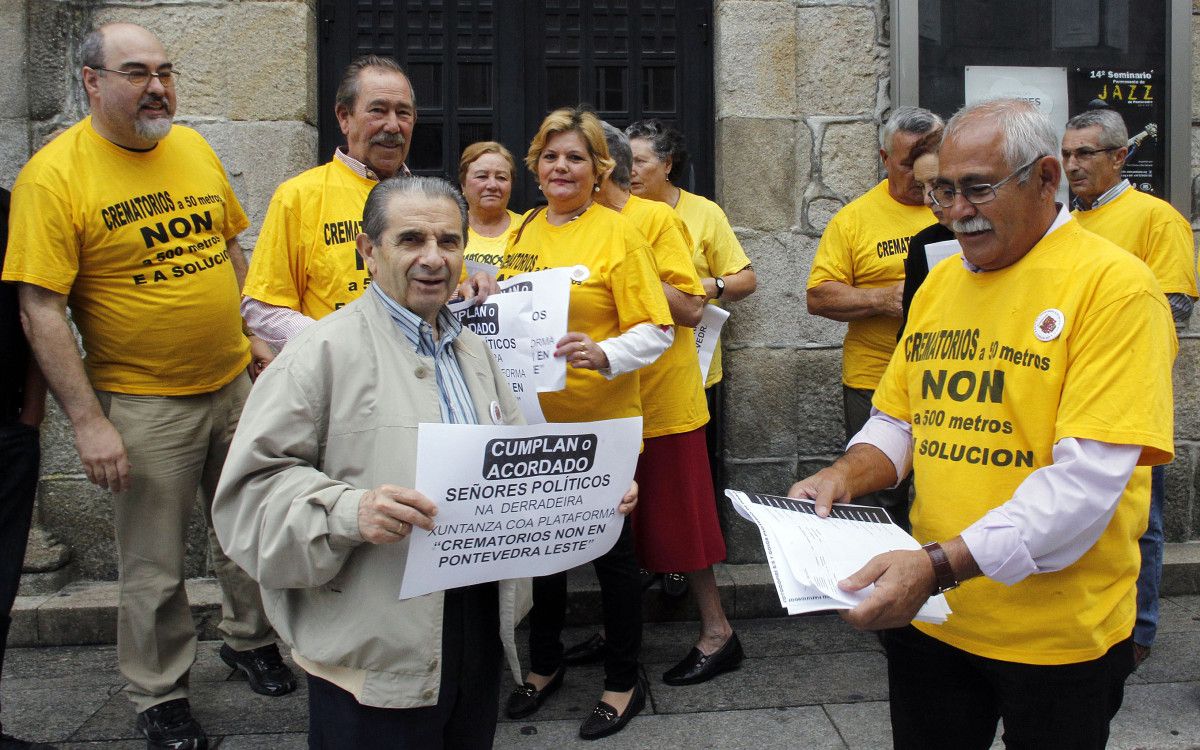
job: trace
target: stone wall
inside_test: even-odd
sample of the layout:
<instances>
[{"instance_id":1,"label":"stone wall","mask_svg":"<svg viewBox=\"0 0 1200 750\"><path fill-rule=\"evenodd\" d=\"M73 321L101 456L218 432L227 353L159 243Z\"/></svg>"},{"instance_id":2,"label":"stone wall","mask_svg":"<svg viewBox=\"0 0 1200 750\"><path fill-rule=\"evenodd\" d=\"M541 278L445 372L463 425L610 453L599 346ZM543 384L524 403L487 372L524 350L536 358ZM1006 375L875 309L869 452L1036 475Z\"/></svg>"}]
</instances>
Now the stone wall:
<instances>
[{"instance_id":1,"label":"stone wall","mask_svg":"<svg viewBox=\"0 0 1200 750\"><path fill-rule=\"evenodd\" d=\"M735 305L726 341L727 484L740 488L782 493L796 477L830 462L841 450L840 344L845 326L806 314L804 288L820 233L838 207L870 188L879 179L878 129L890 106L887 0L717 0L715 48L718 194L759 273L759 292ZM0 77L0 183L9 187L29 152L50 133L84 114L73 41L93 22L124 19L141 22L159 34L181 70L178 120L199 128L220 155L253 224L241 239L251 248L272 190L284 179L316 163L316 0L14 0L0 3L0 65L25 74ZM82 475L69 428L53 407L43 439L45 454L39 516L47 528L72 545L84 577L111 578L115 576L110 495L89 485ZM1172 542L1200 537L1200 509L1195 501L1200 478L1200 344L1189 331L1176 369L1178 458L1168 472L1167 536ZM761 544L754 529L740 519L725 517L731 562L761 561ZM206 573L203 529L197 518L190 534L189 576ZM1193 106L1193 174L1200 175L1200 87L1198 83ZM1195 45L1200 47L1200 15L1193 27Z\"/></svg>"}]
</instances>

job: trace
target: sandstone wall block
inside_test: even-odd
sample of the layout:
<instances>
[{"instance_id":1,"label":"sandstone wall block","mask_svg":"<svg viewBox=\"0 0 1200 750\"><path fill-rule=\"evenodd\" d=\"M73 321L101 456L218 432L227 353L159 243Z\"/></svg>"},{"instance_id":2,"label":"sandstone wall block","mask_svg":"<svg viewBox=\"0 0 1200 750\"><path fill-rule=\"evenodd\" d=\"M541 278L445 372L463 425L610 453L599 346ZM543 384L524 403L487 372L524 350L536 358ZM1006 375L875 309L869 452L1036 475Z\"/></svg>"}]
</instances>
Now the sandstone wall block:
<instances>
[{"instance_id":1,"label":"sandstone wall block","mask_svg":"<svg viewBox=\"0 0 1200 750\"><path fill-rule=\"evenodd\" d=\"M831 123L826 127L820 155L821 175L824 182L835 194L839 195L847 202L861 196L880 180L879 139L879 129L875 121L865 122Z\"/></svg>"},{"instance_id":2,"label":"sandstone wall block","mask_svg":"<svg viewBox=\"0 0 1200 750\"><path fill-rule=\"evenodd\" d=\"M1194 517L1195 509L1197 462L1198 451L1193 445L1176 445L1176 453L1174 461L1166 467L1163 515L1164 536L1166 542L1180 542L1190 540L1200 529Z\"/></svg>"},{"instance_id":3,"label":"sandstone wall block","mask_svg":"<svg viewBox=\"0 0 1200 750\"><path fill-rule=\"evenodd\" d=\"M193 126L205 137L218 155L228 174L236 194L251 222L250 227L240 236L240 242L247 250L251 249L259 233L269 202L280 183L318 164L316 128L302 121L279 121L275 122L223 122L197 123Z\"/></svg>"},{"instance_id":4,"label":"sandstone wall block","mask_svg":"<svg viewBox=\"0 0 1200 750\"><path fill-rule=\"evenodd\" d=\"M221 4L201 3L156 4L131 7L126 3L112 3L96 8L94 22L137 21L157 34L180 70L179 114L245 120L311 120L309 83L311 66L315 66L316 44L312 44L315 19L306 2L265 2L251 0Z\"/></svg>"},{"instance_id":5,"label":"sandstone wall block","mask_svg":"<svg viewBox=\"0 0 1200 750\"><path fill-rule=\"evenodd\" d=\"M801 273L797 257L800 253L801 239L786 231L773 234L743 231L738 232L744 249L754 265L758 284L756 292L745 299L727 304L731 316L725 327L724 338L726 345L796 345L800 343L800 321L805 315L804 283L807 277Z\"/></svg>"},{"instance_id":6,"label":"sandstone wall block","mask_svg":"<svg viewBox=\"0 0 1200 750\"><path fill-rule=\"evenodd\" d=\"M6 72L0 79L0 122L11 119L26 119L28 115L27 80L25 72L28 51L26 45L26 3L11 1L0 4L0 69Z\"/></svg>"},{"instance_id":7,"label":"sandstone wall block","mask_svg":"<svg viewBox=\"0 0 1200 750\"><path fill-rule=\"evenodd\" d=\"M10 190L13 185L20 170L30 156L29 143L29 121L24 118L2 118L0 122L0 186Z\"/></svg>"},{"instance_id":8,"label":"sandstone wall block","mask_svg":"<svg viewBox=\"0 0 1200 750\"><path fill-rule=\"evenodd\" d=\"M887 51L876 44L877 20L875 11L871 8L842 5L819 5L798 8L796 32L798 58L797 62L799 90L797 96L799 111L804 114L870 114L875 110L878 79L887 73Z\"/></svg>"},{"instance_id":9,"label":"sandstone wall block","mask_svg":"<svg viewBox=\"0 0 1200 750\"><path fill-rule=\"evenodd\" d=\"M50 119L60 115L73 122L78 119L86 103L79 77L77 44L89 27L89 14L85 5L54 0L28 0L26 8L28 28L26 74L27 78L28 116L35 120Z\"/></svg>"},{"instance_id":10,"label":"sandstone wall block","mask_svg":"<svg viewBox=\"0 0 1200 750\"><path fill-rule=\"evenodd\" d=\"M842 370L842 349L806 349L800 350L794 386L799 394L793 429L796 433L799 456L828 455L840 455L846 444L841 380Z\"/></svg>"},{"instance_id":11,"label":"sandstone wall block","mask_svg":"<svg viewBox=\"0 0 1200 750\"><path fill-rule=\"evenodd\" d=\"M1180 338L1179 353L1174 364L1173 373L1173 386L1175 397L1174 433L1176 441L1200 441L1200 398L1196 398L1200 391L1200 339L1190 337Z\"/></svg>"},{"instance_id":12,"label":"sandstone wall block","mask_svg":"<svg viewBox=\"0 0 1200 750\"><path fill-rule=\"evenodd\" d=\"M727 455L731 458L758 458L796 455L798 445L795 417L799 410L799 391L797 387L799 352L795 349L744 348L728 351L723 364L729 383L727 387L726 428Z\"/></svg>"},{"instance_id":13,"label":"sandstone wall block","mask_svg":"<svg viewBox=\"0 0 1200 750\"><path fill-rule=\"evenodd\" d=\"M719 190L723 207L731 223L737 226L761 229L784 229L790 226L795 216L795 185L808 177L800 174L796 157L796 122L784 119L759 119L729 117L720 121L718 128L718 152L721 156L721 184Z\"/></svg>"},{"instance_id":14,"label":"sandstone wall block","mask_svg":"<svg viewBox=\"0 0 1200 750\"><path fill-rule=\"evenodd\" d=\"M716 113L718 120L731 116L758 117L785 117L795 114L797 99L797 56L795 26L795 9L790 2L760 2L726 2L719 5L715 13L716 41L714 49L719 50L715 60L716 91Z\"/></svg>"}]
</instances>

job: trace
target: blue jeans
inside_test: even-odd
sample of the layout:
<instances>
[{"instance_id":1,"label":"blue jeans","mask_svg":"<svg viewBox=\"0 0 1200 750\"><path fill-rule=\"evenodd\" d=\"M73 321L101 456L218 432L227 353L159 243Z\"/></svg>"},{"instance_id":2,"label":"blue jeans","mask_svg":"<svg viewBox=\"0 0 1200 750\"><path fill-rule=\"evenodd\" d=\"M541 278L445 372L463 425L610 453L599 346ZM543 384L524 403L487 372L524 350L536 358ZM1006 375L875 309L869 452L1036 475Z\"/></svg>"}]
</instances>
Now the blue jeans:
<instances>
[{"instance_id":1,"label":"blue jeans","mask_svg":"<svg viewBox=\"0 0 1200 750\"><path fill-rule=\"evenodd\" d=\"M1137 613L1133 636L1134 642L1148 648L1154 644L1159 616L1159 594L1162 570L1164 537L1163 524L1164 482L1165 466L1152 466L1151 500L1148 526L1146 531L1139 540L1141 567L1137 583Z\"/></svg>"}]
</instances>

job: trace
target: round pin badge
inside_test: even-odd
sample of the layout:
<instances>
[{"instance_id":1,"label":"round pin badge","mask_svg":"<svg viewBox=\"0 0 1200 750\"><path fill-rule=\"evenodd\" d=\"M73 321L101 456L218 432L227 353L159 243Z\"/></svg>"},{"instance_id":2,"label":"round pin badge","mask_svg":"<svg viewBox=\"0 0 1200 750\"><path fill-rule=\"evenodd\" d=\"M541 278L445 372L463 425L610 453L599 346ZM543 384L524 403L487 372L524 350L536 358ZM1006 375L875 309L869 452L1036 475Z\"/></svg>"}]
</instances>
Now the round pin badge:
<instances>
[{"instance_id":1,"label":"round pin badge","mask_svg":"<svg viewBox=\"0 0 1200 750\"><path fill-rule=\"evenodd\" d=\"M490 414L493 424L500 425L503 421L503 416L501 408L497 401L492 401L490 404Z\"/></svg>"},{"instance_id":2,"label":"round pin badge","mask_svg":"<svg viewBox=\"0 0 1200 750\"><path fill-rule=\"evenodd\" d=\"M577 283L581 283L591 276L589 268L582 264L572 267L570 274L570 278Z\"/></svg>"},{"instance_id":3,"label":"round pin badge","mask_svg":"<svg viewBox=\"0 0 1200 750\"><path fill-rule=\"evenodd\" d=\"M1064 328L1065 318L1061 311L1053 307L1044 311L1037 316L1034 326L1034 334L1040 341L1047 342L1058 338Z\"/></svg>"}]
</instances>

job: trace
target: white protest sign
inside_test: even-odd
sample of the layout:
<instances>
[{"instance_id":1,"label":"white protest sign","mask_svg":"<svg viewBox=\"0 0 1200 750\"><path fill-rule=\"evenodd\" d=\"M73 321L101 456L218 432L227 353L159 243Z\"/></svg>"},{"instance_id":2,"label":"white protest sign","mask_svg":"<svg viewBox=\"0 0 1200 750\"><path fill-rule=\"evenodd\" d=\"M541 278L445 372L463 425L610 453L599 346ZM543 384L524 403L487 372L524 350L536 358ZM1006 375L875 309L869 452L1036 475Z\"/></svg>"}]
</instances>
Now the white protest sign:
<instances>
[{"instance_id":1,"label":"white protest sign","mask_svg":"<svg viewBox=\"0 0 1200 750\"><path fill-rule=\"evenodd\" d=\"M405 599L436 591L505 579L546 575L567 570L601 556L617 542L624 520L615 510L633 480L641 437L642 419L637 417L595 422L513 426L420 424L415 487L439 506L433 532L413 528L398 598Z\"/></svg>"},{"instance_id":2,"label":"white protest sign","mask_svg":"<svg viewBox=\"0 0 1200 750\"><path fill-rule=\"evenodd\" d=\"M928 270L932 270L939 263L949 257L961 252L962 248L958 240L949 240L927 244L925 250Z\"/></svg>"},{"instance_id":3,"label":"white protest sign","mask_svg":"<svg viewBox=\"0 0 1200 750\"><path fill-rule=\"evenodd\" d=\"M467 327L483 338L509 384L527 424L545 423L537 394L537 385L534 373L534 353L532 323L532 292L513 292L500 295L493 295L480 304L468 301L449 304L449 309Z\"/></svg>"},{"instance_id":4,"label":"white protest sign","mask_svg":"<svg viewBox=\"0 0 1200 750\"><path fill-rule=\"evenodd\" d=\"M566 386L566 359L553 357L556 344L567 332L571 279L582 270L585 275L587 270L582 266L549 269L518 275L498 283L503 292L529 291L533 293L532 322L532 337L535 357L534 368L538 392L562 391Z\"/></svg>"},{"instance_id":5,"label":"white protest sign","mask_svg":"<svg viewBox=\"0 0 1200 750\"><path fill-rule=\"evenodd\" d=\"M702 383L707 381L709 371L723 325L731 314L716 305L706 304L701 320L694 330Z\"/></svg>"}]
</instances>

